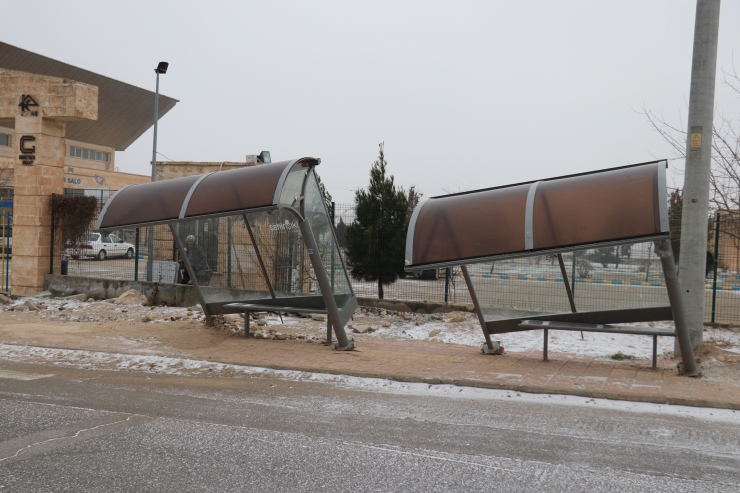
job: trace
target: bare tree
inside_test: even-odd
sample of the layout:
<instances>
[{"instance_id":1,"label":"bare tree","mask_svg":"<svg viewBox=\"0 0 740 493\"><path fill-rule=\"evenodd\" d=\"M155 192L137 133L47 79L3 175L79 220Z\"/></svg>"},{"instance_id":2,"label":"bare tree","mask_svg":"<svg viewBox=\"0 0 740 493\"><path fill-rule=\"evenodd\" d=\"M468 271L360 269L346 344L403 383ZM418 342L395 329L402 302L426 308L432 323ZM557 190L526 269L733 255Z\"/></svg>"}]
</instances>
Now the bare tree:
<instances>
[{"instance_id":1,"label":"bare tree","mask_svg":"<svg viewBox=\"0 0 740 493\"><path fill-rule=\"evenodd\" d=\"M740 120L729 116L719 111L713 128L712 151L712 165L710 181L710 202L712 209L727 211L740 211ZM676 159L686 159L686 126L680 121L678 125L670 123L662 116L658 116L648 109L643 107L643 113L653 127L673 149ZM734 66L731 72L723 71L723 86L740 95L740 76Z\"/></svg>"},{"instance_id":2,"label":"bare tree","mask_svg":"<svg viewBox=\"0 0 740 493\"><path fill-rule=\"evenodd\" d=\"M722 234L729 240L728 246L733 249L740 249L740 119L725 114L717 110L713 129L710 183L710 209L721 213ZM686 125L680 121L678 125L670 123L663 117L659 117L644 107L643 112L652 126L672 148L676 159L686 159ZM733 64L732 71L723 71L723 86L740 96L740 75ZM672 235L680 239L680 219L671 221ZM671 208L673 208L674 195L681 196L681 190L671 195Z\"/></svg>"}]
</instances>

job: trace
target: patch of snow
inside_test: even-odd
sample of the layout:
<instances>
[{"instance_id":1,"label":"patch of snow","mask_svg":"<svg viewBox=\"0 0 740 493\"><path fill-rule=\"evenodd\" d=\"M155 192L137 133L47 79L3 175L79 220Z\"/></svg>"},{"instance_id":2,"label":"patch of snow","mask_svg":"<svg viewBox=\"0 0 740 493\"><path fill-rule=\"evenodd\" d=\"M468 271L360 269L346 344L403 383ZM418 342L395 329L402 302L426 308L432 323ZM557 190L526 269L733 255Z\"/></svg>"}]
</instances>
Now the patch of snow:
<instances>
[{"instance_id":1,"label":"patch of snow","mask_svg":"<svg viewBox=\"0 0 740 493\"><path fill-rule=\"evenodd\" d=\"M532 394L524 392L420 383L397 382L389 380L287 370L281 370L169 357L124 354L0 344L0 358L11 361L24 362L35 359L54 365L61 365L93 370L131 370L183 376L211 375L215 373L227 373L238 376L279 378L286 381L329 384L348 390L404 395L425 396L456 399L470 399L496 401L516 399L517 401L547 405L584 406L607 410L677 416L736 424L740 418L740 412L732 410L600 399L557 394Z\"/></svg>"}]
</instances>

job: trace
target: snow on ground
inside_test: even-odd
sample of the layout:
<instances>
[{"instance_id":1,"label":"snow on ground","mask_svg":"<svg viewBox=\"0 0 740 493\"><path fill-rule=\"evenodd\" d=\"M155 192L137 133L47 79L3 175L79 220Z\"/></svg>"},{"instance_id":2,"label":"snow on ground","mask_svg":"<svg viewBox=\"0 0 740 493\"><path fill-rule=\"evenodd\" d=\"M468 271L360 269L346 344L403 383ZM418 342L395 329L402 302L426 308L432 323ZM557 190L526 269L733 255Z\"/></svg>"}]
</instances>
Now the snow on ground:
<instances>
[{"instance_id":1,"label":"snow on ground","mask_svg":"<svg viewBox=\"0 0 740 493\"><path fill-rule=\"evenodd\" d=\"M409 314L370 308L359 308L348 325L347 332L359 343L365 340L415 340L448 343L479 347L485 341L476 314L463 312L440 314ZM18 298L9 306L18 309L30 299L40 305L36 315L42 319L70 322L90 322L111 321L153 324L181 321L204 322L202 312L185 308L111 304L111 300L91 302L49 298ZM608 334L584 332L582 338L580 332L549 330L549 352L607 359L618 353L637 359L652 359L652 337L626 334ZM325 336L325 321L285 314L271 314L260 314L261 322L252 322L251 329L257 337L275 339L294 338L318 341ZM507 352L542 351L544 331L538 330L494 335L493 340L500 340ZM706 327L704 338L723 350L740 355L740 333L731 329L717 329ZM673 359L674 338L658 337L658 359ZM237 316L226 316L218 326L229 330L236 335L242 334L243 321ZM637 325L673 328L672 322L634 324ZM370 325L370 331L361 334L353 333L353 326Z\"/></svg>"},{"instance_id":2,"label":"snow on ground","mask_svg":"<svg viewBox=\"0 0 740 493\"><path fill-rule=\"evenodd\" d=\"M275 370L264 368L160 356L148 356L78 350L45 348L0 344L0 359L19 362L42 361L48 364L94 370L143 371L152 373L184 376L255 377L277 378L290 382L314 382L334 385L347 390L393 394L493 401L515 399L521 402L570 406L587 406L601 409L637 413L670 415L736 424L740 412L731 410L655 404L592 398L555 394L529 394L524 392L420 383L399 382L381 379L286 370Z\"/></svg>"},{"instance_id":3,"label":"snow on ground","mask_svg":"<svg viewBox=\"0 0 740 493\"><path fill-rule=\"evenodd\" d=\"M401 338L435 341L473 346L480 346L484 341L483 333L474 314L457 312L453 315L434 314L430 315L415 315L413 320L406 320L401 317L390 316L391 323L381 315L371 310L355 316L355 320L378 327L373 336L384 338ZM548 351L600 358L608 358L619 352L637 359L652 358L652 337L626 334L607 334L583 332L583 339L580 332L549 330ZM538 330L492 335L493 340L500 340L506 351L515 352L542 351L544 334L542 330ZM667 337L658 337L658 357L672 359L673 355L674 339ZM658 322L651 325L658 327L673 327L672 323ZM736 340L736 348L740 353L740 340ZM452 321L450 317L465 319L459 322ZM383 328L383 320L389 326ZM645 323L636 325L649 326Z\"/></svg>"}]
</instances>

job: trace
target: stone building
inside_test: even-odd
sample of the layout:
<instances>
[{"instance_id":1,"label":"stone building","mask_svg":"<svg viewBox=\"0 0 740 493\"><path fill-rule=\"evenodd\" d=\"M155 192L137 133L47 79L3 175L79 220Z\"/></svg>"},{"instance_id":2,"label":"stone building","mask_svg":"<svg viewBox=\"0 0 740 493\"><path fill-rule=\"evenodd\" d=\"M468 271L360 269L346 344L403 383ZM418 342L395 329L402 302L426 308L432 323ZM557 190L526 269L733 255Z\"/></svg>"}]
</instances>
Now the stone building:
<instances>
[{"instance_id":1,"label":"stone building","mask_svg":"<svg viewBox=\"0 0 740 493\"><path fill-rule=\"evenodd\" d=\"M124 150L154 124L154 93L125 83L0 42L0 198L13 201L13 228L12 293L29 294L42 290L44 276L49 270L51 239L50 199L52 194L77 193L98 196L103 200L111 193L127 185L150 181L150 176L118 172L115 166L115 152ZM159 118L175 106L177 100L160 95Z\"/></svg>"}]
</instances>

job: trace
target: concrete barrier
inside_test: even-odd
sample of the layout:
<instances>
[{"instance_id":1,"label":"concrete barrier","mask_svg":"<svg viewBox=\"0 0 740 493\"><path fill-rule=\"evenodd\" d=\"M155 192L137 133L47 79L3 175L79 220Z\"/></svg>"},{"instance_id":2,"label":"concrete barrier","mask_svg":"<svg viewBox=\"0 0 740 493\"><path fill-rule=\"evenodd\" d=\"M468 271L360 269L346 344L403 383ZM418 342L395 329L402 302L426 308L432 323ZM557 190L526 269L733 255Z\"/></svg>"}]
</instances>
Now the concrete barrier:
<instances>
[{"instance_id":1,"label":"concrete barrier","mask_svg":"<svg viewBox=\"0 0 740 493\"><path fill-rule=\"evenodd\" d=\"M149 303L185 307L192 306L200 302L193 287L186 285L149 282L88 277L66 276L46 274L44 280L44 289L56 295L68 296L78 294L84 294L88 297L99 299L105 299L116 298L129 289L133 289L145 294ZM404 312L427 313L443 313L455 311L473 312L473 305L389 300L380 300L372 298L357 298L361 306Z\"/></svg>"},{"instance_id":2,"label":"concrete barrier","mask_svg":"<svg viewBox=\"0 0 740 493\"><path fill-rule=\"evenodd\" d=\"M194 288L188 285L126 280L117 280L101 278L66 276L46 274L44 278L44 289L56 295L62 295L66 296L83 293L92 298L101 299L116 298L126 291L132 289L139 291L147 297L148 302L152 304L185 307L192 306L200 302Z\"/></svg>"}]
</instances>

